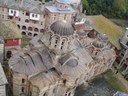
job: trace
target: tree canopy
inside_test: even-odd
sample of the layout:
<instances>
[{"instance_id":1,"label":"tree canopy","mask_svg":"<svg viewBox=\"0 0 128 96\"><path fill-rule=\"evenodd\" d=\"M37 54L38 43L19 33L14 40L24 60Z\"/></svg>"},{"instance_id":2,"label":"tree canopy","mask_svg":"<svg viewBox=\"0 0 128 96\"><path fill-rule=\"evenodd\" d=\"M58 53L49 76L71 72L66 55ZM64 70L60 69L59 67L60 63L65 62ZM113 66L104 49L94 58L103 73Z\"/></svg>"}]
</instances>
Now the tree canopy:
<instances>
[{"instance_id":1,"label":"tree canopy","mask_svg":"<svg viewBox=\"0 0 128 96\"><path fill-rule=\"evenodd\" d=\"M86 9L86 14L91 15L103 14L104 16L108 17L112 17L121 18L128 19L128 0L82 0L83 8L85 11Z\"/></svg>"}]
</instances>

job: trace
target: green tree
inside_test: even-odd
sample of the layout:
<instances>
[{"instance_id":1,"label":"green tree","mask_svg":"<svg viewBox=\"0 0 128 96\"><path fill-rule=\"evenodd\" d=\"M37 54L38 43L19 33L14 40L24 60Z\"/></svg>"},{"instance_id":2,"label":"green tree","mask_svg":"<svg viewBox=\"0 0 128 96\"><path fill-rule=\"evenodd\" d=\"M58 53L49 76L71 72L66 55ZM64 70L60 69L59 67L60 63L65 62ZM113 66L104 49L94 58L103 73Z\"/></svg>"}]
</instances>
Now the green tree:
<instances>
[{"instance_id":1,"label":"green tree","mask_svg":"<svg viewBox=\"0 0 128 96\"><path fill-rule=\"evenodd\" d=\"M116 16L117 17L121 17L119 18L123 17L124 13L125 15L127 11L126 5L127 7L126 0L114 0L113 4L114 12Z\"/></svg>"},{"instance_id":2,"label":"green tree","mask_svg":"<svg viewBox=\"0 0 128 96\"><path fill-rule=\"evenodd\" d=\"M82 0L83 7L83 11L86 10L88 10L89 5L88 7L88 1L86 0Z\"/></svg>"}]
</instances>

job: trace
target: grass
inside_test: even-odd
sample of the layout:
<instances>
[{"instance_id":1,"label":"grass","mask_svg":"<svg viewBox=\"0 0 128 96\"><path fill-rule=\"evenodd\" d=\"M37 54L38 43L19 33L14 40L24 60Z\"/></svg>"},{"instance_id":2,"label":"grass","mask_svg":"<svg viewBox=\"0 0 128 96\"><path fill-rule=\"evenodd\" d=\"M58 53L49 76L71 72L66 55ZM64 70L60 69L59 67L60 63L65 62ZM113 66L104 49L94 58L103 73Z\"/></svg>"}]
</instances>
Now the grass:
<instances>
[{"instance_id":1,"label":"grass","mask_svg":"<svg viewBox=\"0 0 128 96\"><path fill-rule=\"evenodd\" d=\"M125 88L122 84L115 76L112 71L109 71L104 74L105 79L109 82L107 83L110 83L113 88L119 91L127 92Z\"/></svg>"},{"instance_id":2,"label":"grass","mask_svg":"<svg viewBox=\"0 0 128 96\"><path fill-rule=\"evenodd\" d=\"M29 42L31 39L26 36L22 36L21 43L21 48L24 48L27 44L28 46Z\"/></svg>"}]
</instances>

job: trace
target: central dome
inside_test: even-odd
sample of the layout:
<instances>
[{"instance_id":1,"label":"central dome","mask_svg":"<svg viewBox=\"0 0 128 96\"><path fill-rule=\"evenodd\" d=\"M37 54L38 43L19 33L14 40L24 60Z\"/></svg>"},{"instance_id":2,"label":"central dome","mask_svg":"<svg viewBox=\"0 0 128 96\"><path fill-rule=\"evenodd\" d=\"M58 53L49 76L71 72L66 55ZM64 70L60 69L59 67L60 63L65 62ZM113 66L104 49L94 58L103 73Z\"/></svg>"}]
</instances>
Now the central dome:
<instances>
[{"instance_id":1,"label":"central dome","mask_svg":"<svg viewBox=\"0 0 128 96\"><path fill-rule=\"evenodd\" d=\"M73 35L74 34L74 30L71 24L64 20L62 21L57 21L52 24L50 28L51 28L51 29L54 33L55 34L61 35L62 36L66 36Z\"/></svg>"}]
</instances>

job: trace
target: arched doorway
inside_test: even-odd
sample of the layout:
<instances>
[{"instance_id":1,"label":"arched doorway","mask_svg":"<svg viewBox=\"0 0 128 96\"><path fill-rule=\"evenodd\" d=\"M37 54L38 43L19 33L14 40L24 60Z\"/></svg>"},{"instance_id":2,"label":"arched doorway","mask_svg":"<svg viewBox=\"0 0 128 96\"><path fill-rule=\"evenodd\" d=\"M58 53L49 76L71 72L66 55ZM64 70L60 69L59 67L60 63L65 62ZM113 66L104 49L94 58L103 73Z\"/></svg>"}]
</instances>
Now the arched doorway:
<instances>
[{"instance_id":1,"label":"arched doorway","mask_svg":"<svg viewBox=\"0 0 128 96\"><path fill-rule=\"evenodd\" d=\"M11 51L7 51L6 55L7 59L11 58L12 54L12 52Z\"/></svg>"}]
</instances>

